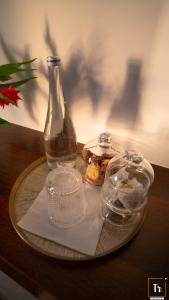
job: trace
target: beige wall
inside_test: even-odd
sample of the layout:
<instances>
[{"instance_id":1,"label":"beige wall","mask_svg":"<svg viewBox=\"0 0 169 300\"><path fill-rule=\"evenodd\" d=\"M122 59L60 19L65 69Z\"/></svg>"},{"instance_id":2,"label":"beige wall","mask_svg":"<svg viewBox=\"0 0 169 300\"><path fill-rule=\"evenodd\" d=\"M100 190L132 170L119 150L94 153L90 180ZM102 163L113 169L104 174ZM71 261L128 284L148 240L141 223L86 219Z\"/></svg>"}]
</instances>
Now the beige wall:
<instances>
[{"instance_id":1,"label":"beige wall","mask_svg":"<svg viewBox=\"0 0 169 300\"><path fill-rule=\"evenodd\" d=\"M5 117L12 122L43 131L46 113L48 97L47 68L45 61L46 56L57 52L61 57L63 65L63 81L65 95L69 105L79 141L86 142L104 130L110 130L112 133L127 137L134 141L137 148L152 162L169 167L169 120L168 116L169 104L169 4L169 0L88 0L84 1L80 0L0 0L0 32L1 36L0 59L1 64L13 60L20 60L37 57L36 65L38 70L36 73L38 77L36 81L24 87L22 95L24 99L19 105L19 109L12 107L1 110L1 117Z\"/></svg>"}]
</instances>

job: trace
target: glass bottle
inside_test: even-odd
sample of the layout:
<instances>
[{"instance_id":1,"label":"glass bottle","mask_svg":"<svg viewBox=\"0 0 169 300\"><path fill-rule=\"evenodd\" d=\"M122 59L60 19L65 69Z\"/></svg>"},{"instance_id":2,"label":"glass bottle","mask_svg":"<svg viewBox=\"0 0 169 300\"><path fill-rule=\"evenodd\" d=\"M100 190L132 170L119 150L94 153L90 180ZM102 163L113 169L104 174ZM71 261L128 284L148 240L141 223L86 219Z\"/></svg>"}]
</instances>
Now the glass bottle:
<instances>
[{"instance_id":1,"label":"glass bottle","mask_svg":"<svg viewBox=\"0 0 169 300\"><path fill-rule=\"evenodd\" d=\"M53 169L61 165L67 165L74 166L76 158L77 150L76 136L72 121L69 115L69 113L64 99L61 81L60 75L61 69L60 71L61 62L59 56L48 56L47 59L49 79L49 97L48 108L45 126L44 133L45 150L49 169Z\"/></svg>"}]
</instances>

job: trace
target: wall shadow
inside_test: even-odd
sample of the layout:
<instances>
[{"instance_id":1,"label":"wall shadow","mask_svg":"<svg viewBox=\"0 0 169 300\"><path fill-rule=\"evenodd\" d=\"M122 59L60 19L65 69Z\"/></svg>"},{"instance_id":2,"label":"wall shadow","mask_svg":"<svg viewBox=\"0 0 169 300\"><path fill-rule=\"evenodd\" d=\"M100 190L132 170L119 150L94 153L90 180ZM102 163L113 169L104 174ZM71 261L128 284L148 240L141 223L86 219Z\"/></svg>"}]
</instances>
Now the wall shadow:
<instances>
[{"instance_id":1,"label":"wall shadow","mask_svg":"<svg viewBox=\"0 0 169 300\"><path fill-rule=\"evenodd\" d=\"M56 42L53 38L51 34L50 29L48 18L47 15L45 19L45 23L44 40L46 45L49 51L49 55L56 56L58 55L58 52ZM42 61L39 66L39 70L41 74L45 77L46 80L48 80L48 75L47 64L45 65ZM48 96L46 99L48 100Z\"/></svg>"},{"instance_id":2,"label":"wall shadow","mask_svg":"<svg viewBox=\"0 0 169 300\"><path fill-rule=\"evenodd\" d=\"M42 93L42 91L37 81L37 79L34 79L29 82L23 86L19 87L19 89L22 93L23 97L22 97L24 105L30 116L33 121L37 124L39 124L39 123L33 108L34 108L36 98L36 94L39 89ZM0 44L3 51L9 63L15 62L18 61L18 56L20 61L32 60L31 59L29 45L25 46L23 51L20 51L10 45L0 36ZM22 72L15 75L16 80L22 80L28 77L36 76L36 74L32 72L34 71L31 71L27 72Z\"/></svg>"},{"instance_id":3,"label":"wall shadow","mask_svg":"<svg viewBox=\"0 0 169 300\"><path fill-rule=\"evenodd\" d=\"M133 129L138 121L141 98L141 77L142 61L138 60L130 59L127 64L126 76L121 94L118 98L113 99L113 85L105 86L102 74L100 71L104 65L105 61L105 55L102 50L101 41L100 37L94 36L89 44L89 49L86 54L86 49L78 42L70 49L70 53L66 65L63 64L62 71L62 79L64 95L68 105L71 108L73 104L82 99L89 99L93 113L93 116L96 115L100 103L105 99L111 105L112 104L107 120L107 127L113 127L114 124L122 124L129 128ZM22 88L24 104L32 120L38 124L38 121L35 113L36 93L40 91L43 99L48 100L48 92L44 93L38 83L38 80L32 80ZM25 46L23 51L20 51L13 47L9 46L0 35L0 40L2 49L9 62L17 61L17 57L21 57L23 61L31 59L29 45ZM59 55L55 38L52 37L48 20L46 16L45 22L44 41L49 51L49 55ZM38 65L39 71L46 80L48 80L48 72L46 63L41 61ZM21 80L25 77L24 73L18 74L18 79ZM31 71L28 76L33 76Z\"/></svg>"},{"instance_id":4,"label":"wall shadow","mask_svg":"<svg viewBox=\"0 0 169 300\"><path fill-rule=\"evenodd\" d=\"M56 43L52 36L50 31L49 22L47 17L46 15L45 26L44 39L46 44L51 52L51 54L55 56L58 55L58 52Z\"/></svg>"},{"instance_id":5,"label":"wall shadow","mask_svg":"<svg viewBox=\"0 0 169 300\"><path fill-rule=\"evenodd\" d=\"M122 89L121 96L113 101L109 116L108 115L107 125L110 126L114 124L125 124L125 128L133 129L135 126L138 120L141 100L141 76L142 62L143 61L139 60L130 59L127 64L126 76L125 78L124 85Z\"/></svg>"},{"instance_id":6,"label":"wall shadow","mask_svg":"<svg viewBox=\"0 0 169 300\"><path fill-rule=\"evenodd\" d=\"M104 63L104 55L98 50L101 48L99 38L97 42L95 36L95 44L91 44L89 47L94 49L94 55L90 55L86 56L83 46L81 45L77 48L80 43L78 42L72 47L67 64L62 66L62 78L63 90L66 101L70 108L73 104L73 103L83 98L89 98L91 102L93 113L95 113L101 100L106 92L105 87L98 75L98 70L100 65ZM45 22L45 26L44 39L47 46L49 50L49 55L59 55L56 42L53 38L51 34L48 19L46 16ZM47 68L41 63L40 70L46 79L48 79Z\"/></svg>"},{"instance_id":7,"label":"wall shadow","mask_svg":"<svg viewBox=\"0 0 169 300\"><path fill-rule=\"evenodd\" d=\"M95 112L96 114L99 104L103 98L104 93L106 92L105 87L103 83L98 75L99 64L103 64L103 59L101 62L97 60L97 55L99 56L99 53L95 53L96 59L94 59L91 57L86 58L83 48L75 49L70 55L69 60L67 64L63 70L63 84L65 96L68 102L68 106L72 106L72 104L80 99L87 98L90 100L91 106L94 114Z\"/></svg>"},{"instance_id":8,"label":"wall shadow","mask_svg":"<svg viewBox=\"0 0 169 300\"><path fill-rule=\"evenodd\" d=\"M112 103L111 109L106 122L107 127L111 127L115 124L125 124L125 127L132 129L135 127L138 120L141 100L141 79L142 61L138 59L128 59L127 65L126 76L122 90L119 97L113 100L113 85L109 86L105 86L102 76L99 71L104 64L104 55L102 52L101 42L100 37L94 36L91 40L89 51L92 51L87 54L82 44L78 42L71 48L69 58L66 65L62 66L62 79L64 95L67 103L70 109L75 102L81 99L89 98L94 116L96 114L100 103L105 99L108 103ZM45 42L50 52L49 55L59 55L56 43L51 34L48 20L46 17L45 26L45 31L44 36ZM42 65L41 70L46 79L47 77L48 79L47 68Z\"/></svg>"}]
</instances>

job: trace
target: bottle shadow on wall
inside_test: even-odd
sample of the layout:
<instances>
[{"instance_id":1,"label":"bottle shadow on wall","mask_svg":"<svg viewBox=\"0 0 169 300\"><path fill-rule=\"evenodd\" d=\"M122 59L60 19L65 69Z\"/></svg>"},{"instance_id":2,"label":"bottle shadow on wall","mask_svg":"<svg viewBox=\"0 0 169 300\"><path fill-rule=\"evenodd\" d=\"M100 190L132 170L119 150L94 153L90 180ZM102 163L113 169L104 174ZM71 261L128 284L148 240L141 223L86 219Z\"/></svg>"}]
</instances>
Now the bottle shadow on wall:
<instances>
[{"instance_id":1,"label":"bottle shadow on wall","mask_svg":"<svg viewBox=\"0 0 169 300\"><path fill-rule=\"evenodd\" d=\"M97 54L95 51L96 59L90 58L91 57L86 58L85 54L82 48L73 51L70 56L67 64L63 72L63 85L65 92L65 96L68 100L68 104L71 106L77 101L84 99L89 99L91 106L93 115L96 115L100 104L106 92L106 88L103 82L99 77L98 71L99 66L102 62L97 59Z\"/></svg>"},{"instance_id":2,"label":"bottle shadow on wall","mask_svg":"<svg viewBox=\"0 0 169 300\"><path fill-rule=\"evenodd\" d=\"M48 56L58 56L58 53L56 41L53 38L51 34L48 19L46 15L45 22L45 27L44 36L44 41L47 47L49 52ZM48 73L47 66L42 60L39 66L39 70L42 75L43 75L46 80L48 80ZM46 102L48 99L48 97L46 97Z\"/></svg>"},{"instance_id":3,"label":"bottle shadow on wall","mask_svg":"<svg viewBox=\"0 0 169 300\"><path fill-rule=\"evenodd\" d=\"M86 55L82 45L77 48L78 43L72 47L67 64L62 68L62 81L64 94L67 104L71 108L73 104L81 99L87 98L90 100L93 113L94 115L97 111L98 107L106 92L106 89L103 82L99 77L98 70L104 62L104 55L98 51L102 48L98 45L102 42L99 39L97 42L95 37L95 44L90 45L90 50L93 46L94 55ZM45 23L45 28L44 39L47 46L49 50L49 55L58 55L57 45L50 32L49 22L46 16ZM46 67L42 64L40 68L42 72L46 79L48 78Z\"/></svg>"},{"instance_id":4,"label":"bottle shadow on wall","mask_svg":"<svg viewBox=\"0 0 169 300\"><path fill-rule=\"evenodd\" d=\"M30 117L36 124L39 124L38 120L36 116L34 108L36 103L36 95L37 91L40 91L43 95L43 92L40 87L38 83L37 79L34 79L29 82L23 86L19 87L19 89L21 92L23 96L23 102L26 109L27 110ZM23 51L20 51L14 47L6 43L6 41L0 35L0 41L1 47L9 63L13 63L18 61L18 56L20 61L28 61L32 59L30 55L29 45L25 46ZM25 74L25 72L21 72L16 75L16 76L18 80L22 80L29 77L33 77L37 74L32 71L30 71Z\"/></svg>"},{"instance_id":5,"label":"bottle shadow on wall","mask_svg":"<svg viewBox=\"0 0 169 300\"><path fill-rule=\"evenodd\" d=\"M67 64L62 68L62 79L64 95L68 105L71 108L75 102L84 99L89 99L92 106L93 116L97 116L98 109L101 102L106 98L106 103L109 103L111 108L106 122L108 128L113 128L114 125L120 126L133 130L136 126L139 118L141 99L141 79L142 61L138 59L129 59L127 65L126 77L121 92L119 91L120 96L118 98L114 98L113 89L113 84L110 86L105 86L104 81L104 77L99 74L100 67L104 66L104 55L101 51L102 47L98 46L101 44L101 40L95 37L91 40L96 42L90 43L89 51L92 49L91 55L85 52L83 46L78 43L77 42L71 50ZM50 55L58 55L58 49L57 51L56 41L52 38L48 21L46 17L45 28L45 35L44 33L45 42L50 52ZM46 67L42 67L41 70L46 79L48 77ZM82 108L82 114L83 112L83 106Z\"/></svg>"},{"instance_id":6,"label":"bottle shadow on wall","mask_svg":"<svg viewBox=\"0 0 169 300\"><path fill-rule=\"evenodd\" d=\"M89 99L94 117L96 116L98 111L99 106L104 99L109 102L111 108L106 123L108 128L115 128L112 126L119 124L132 129L135 127L138 120L141 100L141 78L142 60L129 59L127 66L126 78L122 89L121 96L113 100L113 84L110 86L106 86L104 82L104 76L99 72L105 61L105 54L102 53L101 40L95 37L89 48L90 54L85 52L83 45L77 46L78 43L72 47L67 63L62 70L62 79L64 95L68 105L71 109L72 105L82 99ZM24 104L30 116L34 122L39 123L36 116L35 112L36 94L40 92L44 100L48 102L48 92L44 93L37 80L33 80L28 83L22 89ZM29 46L24 46L24 51L20 51L13 47L9 46L0 35L0 40L3 51L9 62L16 62L18 56L22 58L22 60L31 60ZM44 41L49 50L49 55L58 55L58 51L56 41L51 34L47 17L45 23ZM43 61L38 64L39 71L46 80L48 80L47 66ZM18 79L20 80L24 79L25 74L18 74ZM30 72L29 76L37 75ZM81 111L83 114L83 106Z\"/></svg>"},{"instance_id":7,"label":"bottle shadow on wall","mask_svg":"<svg viewBox=\"0 0 169 300\"><path fill-rule=\"evenodd\" d=\"M112 127L112 129L114 125L117 126L133 130L136 126L138 122L140 115L141 93L141 86L142 84L141 79L142 61L138 59L129 59L127 65L126 77L124 83L124 85L121 92L121 96L113 101L112 108L111 106L109 117L108 115L107 123L108 127Z\"/></svg>"}]
</instances>

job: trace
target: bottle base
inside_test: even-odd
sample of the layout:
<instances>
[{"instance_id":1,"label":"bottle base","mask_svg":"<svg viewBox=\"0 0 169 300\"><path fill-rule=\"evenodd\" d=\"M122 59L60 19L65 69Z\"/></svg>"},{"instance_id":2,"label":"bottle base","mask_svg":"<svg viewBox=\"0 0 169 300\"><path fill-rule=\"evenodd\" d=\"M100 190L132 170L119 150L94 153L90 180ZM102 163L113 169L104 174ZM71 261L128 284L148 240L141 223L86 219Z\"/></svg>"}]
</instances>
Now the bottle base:
<instances>
[{"instance_id":1,"label":"bottle base","mask_svg":"<svg viewBox=\"0 0 169 300\"><path fill-rule=\"evenodd\" d=\"M46 152L47 164L49 169L52 170L60 166L64 166L75 167L76 163L76 159L77 155L75 152L75 154L62 157L54 157L50 155L47 153Z\"/></svg>"}]
</instances>

